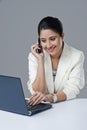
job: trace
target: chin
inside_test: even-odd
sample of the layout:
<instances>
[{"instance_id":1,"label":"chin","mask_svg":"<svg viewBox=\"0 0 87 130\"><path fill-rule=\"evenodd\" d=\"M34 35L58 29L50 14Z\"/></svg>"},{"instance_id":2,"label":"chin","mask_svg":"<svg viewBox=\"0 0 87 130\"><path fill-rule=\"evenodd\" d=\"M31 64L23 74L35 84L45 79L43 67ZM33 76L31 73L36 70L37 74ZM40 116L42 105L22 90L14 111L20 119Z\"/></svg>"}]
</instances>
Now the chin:
<instances>
[{"instance_id":1,"label":"chin","mask_svg":"<svg viewBox=\"0 0 87 130\"><path fill-rule=\"evenodd\" d=\"M50 54L48 55L55 56L56 53L54 52L47 52Z\"/></svg>"}]
</instances>

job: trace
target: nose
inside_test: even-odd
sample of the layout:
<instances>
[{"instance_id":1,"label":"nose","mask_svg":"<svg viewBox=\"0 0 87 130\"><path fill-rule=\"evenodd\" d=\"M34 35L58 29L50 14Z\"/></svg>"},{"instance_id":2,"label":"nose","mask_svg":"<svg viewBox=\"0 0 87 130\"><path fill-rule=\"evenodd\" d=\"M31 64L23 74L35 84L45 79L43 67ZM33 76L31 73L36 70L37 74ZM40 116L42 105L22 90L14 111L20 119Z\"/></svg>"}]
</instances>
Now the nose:
<instances>
[{"instance_id":1,"label":"nose","mask_svg":"<svg viewBox=\"0 0 87 130\"><path fill-rule=\"evenodd\" d=\"M49 40L47 43L47 48L50 48L51 46L51 44Z\"/></svg>"}]
</instances>

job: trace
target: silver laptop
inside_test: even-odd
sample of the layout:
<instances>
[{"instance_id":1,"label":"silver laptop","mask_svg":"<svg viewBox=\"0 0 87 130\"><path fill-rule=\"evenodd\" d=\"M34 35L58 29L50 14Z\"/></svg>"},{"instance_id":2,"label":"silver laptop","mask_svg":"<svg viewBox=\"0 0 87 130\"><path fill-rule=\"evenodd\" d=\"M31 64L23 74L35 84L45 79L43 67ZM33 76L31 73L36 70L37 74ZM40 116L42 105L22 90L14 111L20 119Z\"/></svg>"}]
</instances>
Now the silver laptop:
<instances>
[{"instance_id":1,"label":"silver laptop","mask_svg":"<svg viewBox=\"0 0 87 130\"><path fill-rule=\"evenodd\" d=\"M29 116L30 116L43 111L48 109L52 107L52 105L48 103L44 104L46 103L41 103L37 105L33 106L30 106L25 99L25 97L23 92L22 83L21 85L21 80L20 78L8 76L0 75L0 110L8 111L11 112L24 115Z\"/></svg>"}]
</instances>

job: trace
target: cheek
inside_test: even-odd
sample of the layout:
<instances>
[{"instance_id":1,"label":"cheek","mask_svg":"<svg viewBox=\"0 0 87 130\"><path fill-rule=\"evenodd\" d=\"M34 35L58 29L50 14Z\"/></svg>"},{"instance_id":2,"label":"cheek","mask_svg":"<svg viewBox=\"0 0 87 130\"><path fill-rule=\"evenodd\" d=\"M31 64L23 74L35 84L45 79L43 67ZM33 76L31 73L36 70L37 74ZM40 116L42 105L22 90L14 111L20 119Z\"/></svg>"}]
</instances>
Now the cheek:
<instances>
[{"instance_id":1,"label":"cheek","mask_svg":"<svg viewBox=\"0 0 87 130\"><path fill-rule=\"evenodd\" d=\"M42 44L42 48L45 49L46 49L46 45L44 44Z\"/></svg>"},{"instance_id":2,"label":"cheek","mask_svg":"<svg viewBox=\"0 0 87 130\"><path fill-rule=\"evenodd\" d=\"M59 44L59 40L57 39L53 41L51 41L52 46L53 45L54 45L58 46Z\"/></svg>"},{"instance_id":3,"label":"cheek","mask_svg":"<svg viewBox=\"0 0 87 130\"><path fill-rule=\"evenodd\" d=\"M55 43L55 45L59 47L60 45L60 43L58 39Z\"/></svg>"}]
</instances>

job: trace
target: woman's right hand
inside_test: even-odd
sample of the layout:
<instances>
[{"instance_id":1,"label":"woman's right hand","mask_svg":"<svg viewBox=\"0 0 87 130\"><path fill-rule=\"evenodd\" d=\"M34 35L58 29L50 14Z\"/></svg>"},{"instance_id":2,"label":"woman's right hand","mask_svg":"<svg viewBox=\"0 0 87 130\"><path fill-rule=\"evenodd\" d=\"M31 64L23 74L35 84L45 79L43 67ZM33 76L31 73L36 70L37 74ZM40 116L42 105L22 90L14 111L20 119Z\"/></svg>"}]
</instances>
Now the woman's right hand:
<instances>
[{"instance_id":1,"label":"woman's right hand","mask_svg":"<svg viewBox=\"0 0 87 130\"><path fill-rule=\"evenodd\" d=\"M36 92L30 97L29 102L30 105L35 105L41 103L43 101L47 101L51 103L53 102L53 98L52 94L44 94L41 92L37 92L39 91Z\"/></svg>"},{"instance_id":2,"label":"woman's right hand","mask_svg":"<svg viewBox=\"0 0 87 130\"><path fill-rule=\"evenodd\" d=\"M37 49L41 49L38 47L38 43L35 44L31 46L31 51L34 56L39 60L43 60L44 58L44 53L43 52L39 53L38 54Z\"/></svg>"}]
</instances>

